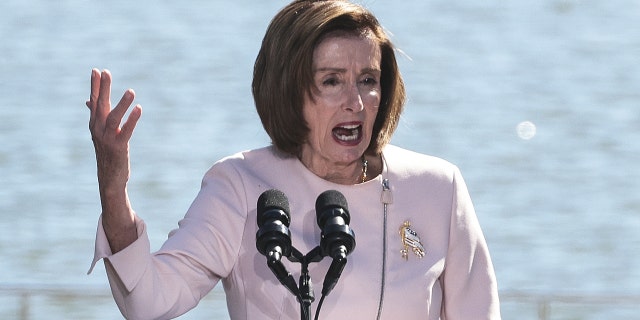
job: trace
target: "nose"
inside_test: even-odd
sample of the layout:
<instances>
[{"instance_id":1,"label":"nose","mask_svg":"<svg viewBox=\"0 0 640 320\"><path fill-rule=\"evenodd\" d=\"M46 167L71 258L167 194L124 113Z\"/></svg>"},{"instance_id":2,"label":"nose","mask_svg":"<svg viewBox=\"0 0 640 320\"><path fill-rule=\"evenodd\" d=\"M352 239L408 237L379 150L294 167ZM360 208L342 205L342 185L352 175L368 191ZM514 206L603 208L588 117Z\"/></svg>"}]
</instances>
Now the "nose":
<instances>
[{"instance_id":1,"label":"nose","mask_svg":"<svg viewBox=\"0 0 640 320\"><path fill-rule=\"evenodd\" d=\"M359 112L363 110L364 106L361 94L359 88L356 82L356 84L351 85L347 93L347 99L344 106L345 110L353 112Z\"/></svg>"}]
</instances>

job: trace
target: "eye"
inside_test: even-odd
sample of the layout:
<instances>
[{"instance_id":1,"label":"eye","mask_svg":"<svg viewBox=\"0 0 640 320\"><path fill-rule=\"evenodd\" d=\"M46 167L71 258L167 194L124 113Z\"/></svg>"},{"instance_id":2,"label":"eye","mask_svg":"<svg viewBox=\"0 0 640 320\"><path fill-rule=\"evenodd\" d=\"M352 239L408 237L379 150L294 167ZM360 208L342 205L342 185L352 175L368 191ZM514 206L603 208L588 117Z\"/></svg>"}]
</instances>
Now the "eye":
<instances>
[{"instance_id":1,"label":"eye","mask_svg":"<svg viewBox=\"0 0 640 320\"><path fill-rule=\"evenodd\" d=\"M323 86L337 86L339 84L339 80L338 79L334 77L331 77L326 79L322 81Z\"/></svg>"},{"instance_id":2,"label":"eye","mask_svg":"<svg viewBox=\"0 0 640 320\"><path fill-rule=\"evenodd\" d=\"M378 84L378 80L376 78L372 77L367 77L362 80L361 79L361 83L367 86L374 86Z\"/></svg>"}]
</instances>

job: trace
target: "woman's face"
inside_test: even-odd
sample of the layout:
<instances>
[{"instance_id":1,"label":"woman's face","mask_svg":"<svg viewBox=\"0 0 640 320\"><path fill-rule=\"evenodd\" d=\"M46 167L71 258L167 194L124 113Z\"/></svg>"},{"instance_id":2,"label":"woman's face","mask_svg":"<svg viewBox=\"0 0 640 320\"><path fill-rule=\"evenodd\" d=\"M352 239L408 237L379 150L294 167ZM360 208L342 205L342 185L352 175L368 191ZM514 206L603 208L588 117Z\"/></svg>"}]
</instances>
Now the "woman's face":
<instances>
[{"instance_id":1,"label":"woman's face","mask_svg":"<svg viewBox=\"0 0 640 320\"><path fill-rule=\"evenodd\" d=\"M381 69L381 52L378 44L372 39L365 36L345 35L328 36L318 44L313 55L313 82L316 88L311 91L313 96L304 98L303 114L310 131L308 139L302 147L302 161L314 172L333 169L350 165L359 160L369 145L381 97L380 81Z\"/></svg>"}]
</instances>

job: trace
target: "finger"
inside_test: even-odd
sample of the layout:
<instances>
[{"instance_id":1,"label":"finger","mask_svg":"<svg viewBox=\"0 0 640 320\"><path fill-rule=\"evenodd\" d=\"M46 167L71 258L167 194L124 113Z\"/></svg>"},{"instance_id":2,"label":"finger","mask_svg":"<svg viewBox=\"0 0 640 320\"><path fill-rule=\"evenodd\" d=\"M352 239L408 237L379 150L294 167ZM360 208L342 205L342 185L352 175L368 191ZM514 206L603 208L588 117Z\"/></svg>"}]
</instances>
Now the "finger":
<instances>
[{"instance_id":1,"label":"finger","mask_svg":"<svg viewBox=\"0 0 640 320\"><path fill-rule=\"evenodd\" d=\"M98 88L97 103L95 107L95 113L96 121L98 125L104 122L106 118L110 111L111 106L110 103L111 79L111 75L109 71L105 69L100 75L100 80Z\"/></svg>"},{"instance_id":2,"label":"finger","mask_svg":"<svg viewBox=\"0 0 640 320\"><path fill-rule=\"evenodd\" d=\"M89 98L90 103L95 104L98 98L99 92L100 80L100 72L97 68L93 68L91 72L91 83L90 100Z\"/></svg>"},{"instance_id":3,"label":"finger","mask_svg":"<svg viewBox=\"0 0 640 320\"><path fill-rule=\"evenodd\" d=\"M123 95L121 99L114 109L110 112L107 118L106 122L106 126L107 130L112 131L118 129L123 118L127 110L132 103L135 97L135 93L132 89L128 89Z\"/></svg>"},{"instance_id":4,"label":"finger","mask_svg":"<svg viewBox=\"0 0 640 320\"><path fill-rule=\"evenodd\" d=\"M91 79L90 83L91 85L90 98L85 102L90 111L89 127L92 128L95 122L95 112L97 100L99 92L100 78L100 73L98 69L94 68L91 73Z\"/></svg>"},{"instance_id":5,"label":"finger","mask_svg":"<svg viewBox=\"0 0 640 320\"><path fill-rule=\"evenodd\" d=\"M138 121L141 116L142 112L142 107L139 105L135 105L128 117L126 121L123 125L120 134L120 138L128 142L132 135Z\"/></svg>"}]
</instances>

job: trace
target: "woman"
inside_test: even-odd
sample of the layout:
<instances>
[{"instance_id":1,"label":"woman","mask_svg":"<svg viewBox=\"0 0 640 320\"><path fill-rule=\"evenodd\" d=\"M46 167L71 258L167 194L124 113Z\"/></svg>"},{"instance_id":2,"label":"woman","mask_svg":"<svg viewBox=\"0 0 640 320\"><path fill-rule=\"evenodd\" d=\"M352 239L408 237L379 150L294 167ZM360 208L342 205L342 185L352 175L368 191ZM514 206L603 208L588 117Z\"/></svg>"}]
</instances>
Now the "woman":
<instances>
[{"instance_id":1,"label":"woman","mask_svg":"<svg viewBox=\"0 0 640 320\"><path fill-rule=\"evenodd\" d=\"M296 300L267 267L265 257L256 250L257 198L266 190L279 189L289 198L291 243L302 253L309 252L320 243L320 230L316 223L315 200L321 192L334 189L345 195L351 216L350 227L356 232L358 247L353 250L339 280L321 307L322 319L496 319L500 318L495 277L488 250L459 170L446 161L388 145L404 105L404 87L396 63L392 44L373 15L363 8L347 1L294 1L278 13L269 26L256 61L252 88L256 107L273 146L236 154L219 161L205 174L200 192L179 225L159 251L151 255L145 225L130 206L126 189L129 172L128 143L142 110L136 105L121 128L119 124L134 98L134 91L128 90L114 109L110 110L110 72L92 70L91 96L87 104L91 112L90 127L96 152L102 209L97 236L94 263L104 258L112 292L122 314L129 318L171 318L190 310L222 279L226 294L231 319L299 319L301 310ZM331 258L308 265L311 280L320 283L331 263ZM282 258L283 265L296 276L300 266Z\"/></svg>"}]
</instances>

